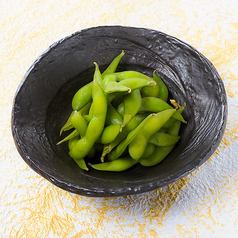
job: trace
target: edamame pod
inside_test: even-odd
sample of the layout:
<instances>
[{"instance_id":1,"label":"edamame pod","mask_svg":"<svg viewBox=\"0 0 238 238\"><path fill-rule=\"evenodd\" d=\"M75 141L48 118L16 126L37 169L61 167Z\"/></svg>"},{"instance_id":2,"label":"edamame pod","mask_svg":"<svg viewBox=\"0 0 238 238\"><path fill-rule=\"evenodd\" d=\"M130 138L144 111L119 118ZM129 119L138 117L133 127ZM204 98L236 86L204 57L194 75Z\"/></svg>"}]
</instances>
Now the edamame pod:
<instances>
[{"instance_id":1,"label":"edamame pod","mask_svg":"<svg viewBox=\"0 0 238 238\"><path fill-rule=\"evenodd\" d=\"M91 102L90 102L87 104L78 111L83 115L85 115L89 113L89 110L91 106Z\"/></svg>"},{"instance_id":2,"label":"edamame pod","mask_svg":"<svg viewBox=\"0 0 238 238\"><path fill-rule=\"evenodd\" d=\"M110 125L104 128L101 138L101 143L103 144L107 144L111 143L115 140L118 135L120 131L121 125L117 124L113 124L111 125Z\"/></svg>"},{"instance_id":3,"label":"edamame pod","mask_svg":"<svg viewBox=\"0 0 238 238\"><path fill-rule=\"evenodd\" d=\"M74 138L70 139L68 142L68 147L70 151L73 147L74 147L77 142L78 139Z\"/></svg>"},{"instance_id":4,"label":"edamame pod","mask_svg":"<svg viewBox=\"0 0 238 238\"><path fill-rule=\"evenodd\" d=\"M72 100L72 109L75 110L79 110L84 106L89 103L92 99L92 82L90 82L79 89L75 94Z\"/></svg>"},{"instance_id":5,"label":"edamame pod","mask_svg":"<svg viewBox=\"0 0 238 238\"><path fill-rule=\"evenodd\" d=\"M113 124L117 124L121 125L122 123L122 117L118 111L109 103L108 104L108 110L106 120L106 124L108 125Z\"/></svg>"},{"instance_id":6,"label":"edamame pod","mask_svg":"<svg viewBox=\"0 0 238 238\"><path fill-rule=\"evenodd\" d=\"M151 143L157 146L168 146L176 144L180 138L179 136L174 136L167 133L159 132L156 133L151 137L150 142Z\"/></svg>"},{"instance_id":7,"label":"edamame pod","mask_svg":"<svg viewBox=\"0 0 238 238\"><path fill-rule=\"evenodd\" d=\"M114 73L118 80L120 81L124 79L133 78L140 78L145 79L149 81L150 81L153 79L144 74L136 71L120 71L122 72L118 72Z\"/></svg>"},{"instance_id":8,"label":"edamame pod","mask_svg":"<svg viewBox=\"0 0 238 238\"><path fill-rule=\"evenodd\" d=\"M105 171L120 172L124 171L130 168L136 164L138 162L130 158L119 158L119 159L109 162L102 163L98 164L90 164L91 167L97 170Z\"/></svg>"},{"instance_id":9,"label":"edamame pod","mask_svg":"<svg viewBox=\"0 0 238 238\"><path fill-rule=\"evenodd\" d=\"M142 95L145 97L159 97L159 87L158 85L154 85L152 86L147 86L143 88L142 89Z\"/></svg>"},{"instance_id":10,"label":"edamame pod","mask_svg":"<svg viewBox=\"0 0 238 238\"><path fill-rule=\"evenodd\" d=\"M67 136L63 139L56 144L58 145L67 141L76 137L80 135L79 131L77 131L76 129L74 130Z\"/></svg>"},{"instance_id":11,"label":"edamame pod","mask_svg":"<svg viewBox=\"0 0 238 238\"><path fill-rule=\"evenodd\" d=\"M156 148L154 144L148 143L146 147L142 157L145 158L146 158L151 155L152 155L155 150L155 148Z\"/></svg>"},{"instance_id":12,"label":"edamame pod","mask_svg":"<svg viewBox=\"0 0 238 238\"><path fill-rule=\"evenodd\" d=\"M129 146L129 153L132 158L136 160L140 159L142 156L145 150L147 144L151 136L157 132L176 111L175 109L169 109L163 111L156 114L151 114L153 115L144 125L140 131L132 141Z\"/></svg>"},{"instance_id":13,"label":"edamame pod","mask_svg":"<svg viewBox=\"0 0 238 238\"><path fill-rule=\"evenodd\" d=\"M61 129L60 131L60 135L65 131L69 130L73 128L74 128L74 127L71 122L71 117L73 113L72 111L69 117L64 125ZM82 115L86 115L84 114L88 113L89 109L91 105L91 103L89 103L87 104L80 109L79 111Z\"/></svg>"},{"instance_id":14,"label":"edamame pod","mask_svg":"<svg viewBox=\"0 0 238 238\"><path fill-rule=\"evenodd\" d=\"M124 104L124 102L121 102L118 106L117 110L122 117L124 116L125 109Z\"/></svg>"},{"instance_id":15,"label":"edamame pod","mask_svg":"<svg viewBox=\"0 0 238 238\"><path fill-rule=\"evenodd\" d=\"M83 117L79 111L73 111L72 114L71 118L71 122L74 127L79 133L82 138L85 134L87 129L87 123L85 119Z\"/></svg>"},{"instance_id":16,"label":"edamame pod","mask_svg":"<svg viewBox=\"0 0 238 238\"><path fill-rule=\"evenodd\" d=\"M153 73L153 78L156 82L159 88L159 97L166 102L167 102L168 98L168 89L167 87L161 78L157 75L156 70Z\"/></svg>"},{"instance_id":17,"label":"edamame pod","mask_svg":"<svg viewBox=\"0 0 238 238\"><path fill-rule=\"evenodd\" d=\"M109 144L104 146L103 151L101 157L101 161L103 162L106 155L110 153L117 145L119 145L122 140L125 139L125 138L129 132L135 129L146 117L145 115L137 115L130 120L130 121L123 129L114 141Z\"/></svg>"},{"instance_id":18,"label":"edamame pod","mask_svg":"<svg viewBox=\"0 0 238 238\"><path fill-rule=\"evenodd\" d=\"M125 53L123 49L120 54L114 58L112 62L110 64L105 70L102 74L103 78L106 74L114 73L116 70L118 66L118 65L120 62Z\"/></svg>"},{"instance_id":19,"label":"edamame pod","mask_svg":"<svg viewBox=\"0 0 238 238\"><path fill-rule=\"evenodd\" d=\"M166 147L160 147L156 148L153 154L154 155L148 156L150 157L143 158L139 161L141 165L146 166L153 166L161 162L172 150L174 146L168 146Z\"/></svg>"},{"instance_id":20,"label":"edamame pod","mask_svg":"<svg viewBox=\"0 0 238 238\"><path fill-rule=\"evenodd\" d=\"M142 100L141 107L139 111L142 112L159 112L167 109L171 109L174 108L167 103L161 99L160 98L150 97L144 97ZM186 122L183 117L179 111L178 111L174 113L173 117L177 120L182 121L180 122L186 123Z\"/></svg>"},{"instance_id":21,"label":"edamame pod","mask_svg":"<svg viewBox=\"0 0 238 238\"><path fill-rule=\"evenodd\" d=\"M66 122L62 127L60 130L60 135L65 131L67 131L73 128L73 126L71 122L71 119L72 113L71 113Z\"/></svg>"},{"instance_id":22,"label":"edamame pod","mask_svg":"<svg viewBox=\"0 0 238 238\"><path fill-rule=\"evenodd\" d=\"M172 117L164 124L163 128L168 129L169 128L175 123L176 119L173 117Z\"/></svg>"},{"instance_id":23,"label":"edamame pod","mask_svg":"<svg viewBox=\"0 0 238 238\"><path fill-rule=\"evenodd\" d=\"M72 106L73 110L78 110L80 109L89 102L91 101L92 97L92 82L90 82L79 89L75 94L72 100ZM114 58L114 59L111 63L103 73L102 75L104 76L108 74L113 73L115 72L117 67L125 53L123 50L118 56Z\"/></svg>"},{"instance_id":24,"label":"edamame pod","mask_svg":"<svg viewBox=\"0 0 238 238\"><path fill-rule=\"evenodd\" d=\"M100 158L101 161L103 162L106 155L110 153L119 143L120 145L120 142L128 135L124 132L126 131L121 131L115 139L114 141L109 144L105 145L104 145L101 157Z\"/></svg>"},{"instance_id":25,"label":"edamame pod","mask_svg":"<svg viewBox=\"0 0 238 238\"><path fill-rule=\"evenodd\" d=\"M160 89L159 84L157 78L153 77L154 81L156 81L156 85L144 87L142 90L142 95L145 97L159 97Z\"/></svg>"},{"instance_id":26,"label":"edamame pod","mask_svg":"<svg viewBox=\"0 0 238 238\"><path fill-rule=\"evenodd\" d=\"M130 94L125 97L124 102L124 111L122 127L123 127L136 115L140 108L141 104L141 95L139 89L135 90Z\"/></svg>"},{"instance_id":27,"label":"edamame pod","mask_svg":"<svg viewBox=\"0 0 238 238\"><path fill-rule=\"evenodd\" d=\"M141 78L128 78L118 82L113 82L107 83L104 87L104 91L107 93L122 92L126 92L131 93L131 91L137 89L142 88L146 86L149 86L156 85L156 82L152 80L148 80Z\"/></svg>"},{"instance_id":28,"label":"edamame pod","mask_svg":"<svg viewBox=\"0 0 238 238\"><path fill-rule=\"evenodd\" d=\"M89 121L93 118L89 115L84 115L83 117L87 122L91 122Z\"/></svg>"},{"instance_id":29,"label":"edamame pod","mask_svg":"<svg viewBox=\"0 0 238 238\"><path fill-rule=\"evenodd\" d=\"M70 156L75 160L77 161L82 160L86 156L100 136L103 130L105 122L107 111L107 99L102 87L101 73L100 72L97 64L95 62L95 70L93 83L92 98L93 96L92 108L93 106L92 118L89 123L86 132L85 136L83 137L79 140L77 142L70 152Z\"/></svg>"},{"instance_id":30,"label":"edamame pod","mask_svg":"<svg viewBox=\"0 0 238 238\"><path fill-rule=\"evenodd\" d=\"M116 159L120 157L127 147L131 142L137 135L143 127L145 123L149 120L151 120L149 119L155 115L153 114L151 114L145 118L135 129L128 133L127 137L110 153L108 157L111 161Z\"/></svg>"},{"instance_id":31,"label":"edamame pod","mask_svg":"<svg viewBox=\"0 0 238 238\"><path fill-rule=\"evenodd\" d=\"M140 159L140 164L144 166L153 166L159 163L171 152L174 147L174 145L170 145L172 146L161 147L157 147L154 152L153 155L149 156L150 157ZM169 129L169 134L170 134L174 136L178 136L180 128L181 123L180 121L176 121L173 126Z\"/></svg>"},{"instance_id":32,"label":"edamame pod","mask_svg":"<svg viewBox=\"0 0 238 238\"><path fill-rule=\"evenodd\" d=\"M89 170L84 160L85 159L81 159L79 160L75 160L75 161L81 169L88 171Z\"/></svg>"},{"instance_id":33,"label":"edamame pod","mask_svg":"<svg viewBox=\"0 0 238 238\"><path fill-rule=\"evenodd\" d=\"M147 116L142 114L138 114L134 116L127 124L124 128L125 131L129 132L136 128L146 117Z\"/></svg>"}]
</instances>

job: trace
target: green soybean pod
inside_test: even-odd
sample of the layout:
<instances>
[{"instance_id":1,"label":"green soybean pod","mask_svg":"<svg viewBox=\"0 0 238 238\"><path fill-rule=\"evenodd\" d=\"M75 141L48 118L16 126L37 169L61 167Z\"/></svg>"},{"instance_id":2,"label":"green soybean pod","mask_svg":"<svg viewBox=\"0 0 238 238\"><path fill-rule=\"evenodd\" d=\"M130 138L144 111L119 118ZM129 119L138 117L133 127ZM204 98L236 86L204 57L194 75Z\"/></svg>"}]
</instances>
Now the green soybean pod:
<instances>
[{"instance_id":1,"label":"green soybean pod","mask_svg":"<svg viewBox=\"0 0 238 238\"><path fill-rule=\"evenodd\" d=\"M133 78L142 78L152 82L147 85L146 84L142 90L142 92L146 91L148 88L150 92L152 90L154 91L152 95L150 96L154 96L154 93L157 97L158 95L158 87L160 86L157 86L156 80L152 80L152 78L142 73L135 71L121 71L123 72L119 72L115 73L116 76L119 81L126 78L126 79Z\"/></svg>"},{"instance_id":2,"label":"green soybean pod","mask_svg":"<svg viewBox=\"0 0 238 238\"><path fill-rule=\"evenodd\" d=\"M114 73L116 70L121 60L125 53L125 52L123 49L120 54L114 58L112 62L110 64L105 70L102 74L103 78L106 74Z\"/></svg>"},{"instance_id":3,"label":"green soybean pod","mask_svg":"<svg viewBox=\"0 0 238 238\"><path fill-rule=\"evenodd\" d=\"M171 134L160 132L160 131L156 133L151 137L150 142L151 143L157 146L168 146L176 144L180 138L179 136L169 135Z\"/></svg>"},{"instance_id":4,"label":"green soybean pod","mask_svg":"<svg viewBox=\"0 0 238 238\"><path fill-rule=\"evenodd\" d=\"M154 71L153 74L153 78L156 82L159 88L159 96L162 100L167 101L168 99L168 89L164 82L163 81L156 73L156 71Z\"/></svg>"},{"instance_id":5,"label":"green soybean pod","mask_svg":"<svg viewBox=\"0 0 238 238\"><path fill-rule=\"evenodd\" d=\"M74 130L67 136L63 139L57 143L57 145L61 144L67 141L76 137L80 135L79 131L75 129L76 130Z\"/></svg>"},{"instance_id":6,"label":"green soybean pod","mask_svg":"<svg viewBox=\"0 0 238 238\"><path fill-rule=\"evenodd\" d=\"M141 106L139 111L142 112L158 112L169 109L172 109L173 107L161 99L160 98L150 97L146 97L142 98ZM177 120L182 121L180 122L186 123L186 122L182 115L180 111L178 111L174 113L173 117Z\"/></svg>"},{"instance_id":7,"label":"green soybean pod","mask_svg":"<svg viewBox=\"0 0 238 238\"><path fill-rule=\"evenodd\" d=\"M159 97L160 90L159 83L156 77L153 77L153 78L156 83L156 85L149 86L142 88L141 92L142 92L143 97Z\"/></svg>"},{"instance_id":8,"label":"green soybean pod","mask_svg":"<svg viewBox=\"0 0 238 238\"><path fill-rule=\"evenodd\" d=\"M146 115L135 115L130 121L123 129L115 139L114 141L109 144L105 145L104 146L103 151L101 157L101 161L103 162L106 155L110 153L117 145L119 145L122 140L125 139L129 132L135 129L146 117Z\"/></svg>"},{"instance_id":9,"label":"green soybean pod","mask_svg":"<svg viewBox=\"0 0 238 238\"><path fill-rule=\"evenodd\" d=\"M87 129L87 123L86 121L79 111L73 111L71 118L71 122L74 127L75 128L76 128L82 138L85 134Z\"/></svg>"},{"instance_id":10,"label":"green soybean pod","mask_svg":"<svg viewBox=\"0 0 238 238\"><path fill-rule=\"evenodd\" d=\"M81 169L88 171L89 170L86 164L84 159L79 159L81 160L75 160L75 161Z\"/></svg>"},{"instance_id":11,"label":"green soybean pod","mask_svg":"<svg viewBox=\"0 0 238 238\"><path fill-rule=\"evenodd\" d=\"M117 158L119 159L109 162L102 163L96 164L89 164L91 167L97 170L106 171L117 172L121 172L126 170L130 168L136 164L138 162L129 158Z\"/></svg>"},{"instance_id":12,"label":"green soybean pod","mask_svg":"<svg viewBox=\"0 0 238 238\"><path fill-rule=\"evenodd\" d=\"M74 127L71 122L71 117L73 113L72 111L66 122L63 126L60 131L60 135L65 131L67 131L74 128ZM80 109L79 111L82 115L86 115L84 114L88 113L91 103L89 103L87 104Z\"/></svg>"},{"instance_id":13,"label":"green soybean pod","mask_svg":"<svg viewBox=\"0 0 238 238\"><path fill-rule=\"evenodd\" d=\"M169 129L168 132L169 134L174 136L178 136L181 125L181 122L180 121L176 121Z\"/></svg>"},{"instance_id":14,"label":"green soybean pod","mask_svg":"<svg viewBox=\"0 0 238 238\"><path fill-rule=\"evenodd\" d=\"M117 92L125 92L129 93L131 92L131 88L130 88L127 86L123 85L119 85L119 83L115 82L111 82L107 84L106 83L104 89L105 93L109 94Z\"/></svg>"},{"instance_id":15,"label":"green soybean pod","mask_svg":"<svg viewBox=\"0 0 238 238\"><path fill-rule=\"evenodd\" d=\"M127 78L123 80L122 79L119 83L118 81L118 85L122 85L127 87L131 89L132 90L138 89L142 88L146 86L151 86L156 85L156 82L153 80L152 79L148 80L141 78Z\"/></svg>"},{"instance_id":16,"label":"green soybean pod","mask_svg":"<svg viewBox=\"0 0 238 238\"><path fill-rule=\"evenodd\" d=\"M125 127L124 126L125 131L129 132L135 129L146 117L146 115L142 114L138 114L136 115L129 121Z\"/></svg>"},{"instance_id":17,"label":"green soybean pod","mask_svg":"<svg viewBox=\"0 0 238 238\"><path fill-rule=\"evenodd\" d=\"M86 132L85 136L78 140L69 152L71 157L76 161L83 160L87 155L96 142L100 137L102 132L103 131L106 118L107 110L107 98L105 94L104 93L102 86L101 74L98 66L95 62L95 70L93 82L93 88L92 93L93 101L92 105L93 109L92 114L92 118L89 123Z\"/></svg>"},{"instance_id":18,"label":"green soybean pod","mask_svg":"<svg viewBox=\"0 0 238 238\"><path fill-rule=\"evenodd\" d=\"M120 145L120 142L128 135L123 131L121 132L120 132L116 138L115 139L115 140L108 144L104 145L102 153L100 158L101 162L105 162L104 161L105 156L111 152L119 143Z\"/></svg>"},{"instance_id":19,"label":"green soybean pod","mask_svg":"<svg viewBox=\"0 0 238 238\"><path fill-rule=\"evenodd\" d=\"M73 126L71 122L71 119L72 113L71 113L67 120L60 130L60 135L65 131L67 131L73 128Z\"/></svg>"},{"instance_id":20,"label":"green soybean pod","mask_svg":"<svg viewBox=\"0 0 238 238\"><path fill-rule=\"evenodd\" d=\"M149 157L140 159L140 164L144 166L153 166L159 163L164 159L165 159L168 154L172 151L175 145L171 145L171 146L162 147L158 147L156 148L154 154L150 156ZM178 136L181 124L181 122L180 121L176 121L173 126L169 129L169 133L174 136Z\"/></svg>"},{"instance_id":21,"label":"green soybean pod","mask_svg":"<svg viewBox=\"0 0 238 238\"><path fill-rule=\"evenodd\" d=\"M108 155L108 159L112 161L120 157L123 153L127 147L131 142L137 135L143 127L146 122L153 116L155 115L151 114L145 118L135 129L128 133L128 134L124 140Z\"/></svg>"},{"instance_id":22,"label":"green soybean pod","mask_svg":"<svg viewBox=\"0 0 238 238\"><path fill-rule=\"evenodd\" d=\"M152 155L155 150L156 146L150 143L148 143L146 147L142 157L145 158L146 158L151 155Z\"/></svg>"},{"instance_id":23,"label":"green soybean pod","mask_svg":"<svg viewBox=\"0 0 238 238\"><path fill-rule=\"evenodd\" d=\"M124 116L125 109L124 104L124 102L122 102L118 105L117 110L122 117Z\"/></svg>"},{"instance_id":24,"label":"green soybean pod","mask_svg":"<svg viewBox=\"0 0 238 238\"><path fill-rule=\"evenodd\" d=\"M71 150L76 143L78 139L74 138L73 138L69 140L68 141L68 146L69 152Z\"/></svg>"},{"instance_id":25,"label":"green soybean pod","mask_svg":"<svg viewBox=\"0 0 238 238\"><path fill-rule=\"evenodd\" d=\"M112 124L108 126L104 128L104 129L101 136L101 143L104 144L108 144L114 141L118 135L120 131L121 127L121 125L117 124Z\"/></svg>"},{"instance_id":26,"label":"green soybean pod","mask_svg":"<svg viewBox=\"0 0 238 238\"><path fill-rule=\"evenodd\" d=\"M172 117L164 124L163 128L167 129L170 128L171 128L171 125L172 127L175 122L177 120L173 117Z\"/></svg>"},{"instance_id":27,"label":"green soybean pod","mask_svg":"<svg viewBox=\"0 0 238 238\"><path fill-rule=\"evenodd\" d=\"M119 82L112 82L105 84L104 89L105 92L109 94L111 93L118 92L126 92L131 93L132 90L143 88L143 87L148 86L155 85L156 83L155 81L151 80L148 81L148 80L141 78L128 78L123 80L122 80Z\"/></svg>"},{"instance_id":28,"label":"green soybean pod","mask_svg":"<svg viewBox=\"0 0 238 238\"><path fill-rule=\"evenodd\" d=\"M156 114L152 117L145 123L143 127L130 144L129 147L129 153L132 158L136 160L139 160L142 156L148 143L148 142L152 135L156 133L166 122L174 113L177 110L173 109L169 109L163 111Z\"/></svg>"},{"instance_id":29,"label":"green soybean pod","mask_svg":"<svg viewBox=\"0 0 238 238\"><path fill-rule=\"evenodd\" d=\"M87 123L91 121L90 120L93 118L89 115L83 115L83 117Z\"/></svg>"},{"instance_id":30,"label":"green soybean pod","mask_svg":"<svg viewBox=\"0 0 238 238\"><path fill-rule=\"evenodd\" d=\"M109 125L113 124L117 124L121 125L122 123L122 117L118 111L110 104L112 103L108 103L108 107L106 120L106 124Z\"/></svg>"},{"instance_id":31,"label":"green soybean pod","mask_svg":"<svg viewBox=\"0 0 238 238\"><path fill-rule=\"evenodd\" d=\"M145 97L149 97L147 96L154 97L159 97L159 86L157 85L153 85L151 86L147 86L143 88L142 89L142 95Z\"/></svg>"},{"instance_id":32,"label":"green soybean pod","mask_svg":"<svg viewBox=\"0 0 238 238\"><path fill-rule=\"evenodd\" d=\"M80 160L74 160L81 169L88 171L88 168L84 160L82 159ZM70 139L68 143L68 146L70 152L76 145L78 140L77 138L72 138L74 139Z\"/></svg>"},{"instance_id":33,"label":"green soybean pod","mask_svg":"<svg viewBox=\"0 0 238 238\"><path fill-rule=\"evenodd\" d=\"M153 79L144 74L136 71L120 71L122 72L118 72L114 73L118 80L120 81L125 79L134 78L140 78L145 79L149 81L150 81Z\"/></svg>"},{"instance_id":34,"label":"green soybean pod","mask_svg":"<svg viewBox=\"0 0 238 238\"><path fill-rule=\"evenodd\" d=\"M172 150L174 146L168 146L166 147L157 147L154 152L153 155L149 156L150 157L143 158L139 161L141 165L148 167L149 166L153 166L161 162Z\"/></svg>"},{"instance_id":35,"label":"green soybean pod","mask_svg":"<svg viewBox=\"0 0 238 238\"><path fill-rule=\"evenodd\" d=\"M168 131L172 128L173 128L174 125L177 120L177 119L175 119L176 117L175 115L175 117L171 117L164 125L161 129L160 132L168 133ZM180 105L180 108L176 110L176 114L178 113L182 115L182 113L184 110L184 106L181 107ZM186 124L188 122L186 121L178 120L178 121L182 122Z\"/></svg>"},{"instance_id":36,"label":"green soybean pod","mask_svg":"<svg viewBox=\"0 0 238 238\"><path fill-rule=\"evenodd\" d=\"M123 127L136 115L140 108L141 104L141 97L140 90L136 89L138 90L135 90L131 93L125 97L124 102L124 111L122 127Z\"/></svg>"},{"instance_id":37,"label":"green soybean pod","mask_svg":"<svg viewBox=\"0 0 238 238\"><path fill-rule=\"evenodd\" d=\"M112 74L108 74L104 77L103 82L103 88L106 93L113 93L118 92L116 93L123 92L128 92L132 90L126 86L122 85L120 85L118 84L118 80L115 74L113 72Z\"/></svg>"},{"instance_id":38,"label":"green soybean pod","mask_svg":"<svg viewBox=\"0 0 238 238\"><path fill-rule=\"evenodd\" d=\"M75 94L72 100L72 109L75 110L79 110L84 106L89 103L92 99L92 82L90 82L79 89Z\"/></svg>"},{"instance_id":39,"label":"green soybean pod","mask_svg":"<svg viewBox=\"0 0 238 238\"><path fill-rule=\"evenodd\" d=\"M78 111L83 115L85 115L89 113L89 110L91 106L91 102L90 102L87 104Z\"/></svg>"},{"instance_id":40,"label":"green soybean pod","mask_svg":"<svg viewBox=\"0 0 238 238\"><path fill-rule=\"evenodd\" d=\"M73 110L78 110L82 108L85 105L92 100L92 82L90 82L79 89L75 94L72 100L72 106ZM124 54L125 54L123 50L111 63L103 73L102 75L105 76L105 75L110 73L114 73Z\"/></svg>"}]
</instances>

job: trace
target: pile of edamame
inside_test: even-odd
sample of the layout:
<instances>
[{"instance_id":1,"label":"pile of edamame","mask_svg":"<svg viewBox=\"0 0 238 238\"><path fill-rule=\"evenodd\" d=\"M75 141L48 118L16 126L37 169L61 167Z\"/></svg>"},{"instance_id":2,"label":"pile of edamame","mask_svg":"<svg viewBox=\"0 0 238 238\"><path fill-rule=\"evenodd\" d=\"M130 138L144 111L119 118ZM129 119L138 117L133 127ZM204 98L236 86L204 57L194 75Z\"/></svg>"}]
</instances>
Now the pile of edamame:
<instances>
[{"instance_id":1,"label":"pile of edamame","mask_svg":"<svg viewBox=\"0 0 238 238\"><path fill-rule=\"evenodd\" d=\"M129 71L115 72L125 52L123 50L119 55L115 57L111 63L102 74L96 62L93 81L82 87L77 91L72 100L72 112L60 131L60 135L64 132L72 130L67 136L58 143L68 142L69 154L75 161L81 169L88 170L88 165L97 170L118 172L127 170L138 163L144 166L153 166L161 162L171 151L180 138L179 133L181 122L186 123L182 115L183 107L177 104L175 100L170 100L171 104L167 103L168 99L168 89L160 77L154 72L152 77L136 71ZM100 154L101 163L96 164L86 163L87 158L96 156L94 154Z\"/></svg>"}]
</instances>

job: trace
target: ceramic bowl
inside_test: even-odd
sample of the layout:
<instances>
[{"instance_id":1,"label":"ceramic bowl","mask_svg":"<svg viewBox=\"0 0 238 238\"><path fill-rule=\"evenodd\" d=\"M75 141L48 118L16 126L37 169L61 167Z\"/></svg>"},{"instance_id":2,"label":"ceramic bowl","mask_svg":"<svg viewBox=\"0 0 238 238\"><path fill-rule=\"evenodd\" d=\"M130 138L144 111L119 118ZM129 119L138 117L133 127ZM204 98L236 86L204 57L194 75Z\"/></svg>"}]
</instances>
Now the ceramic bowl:
<instances>
[{"instance_id":1,"label":"ceramic bowl","mask_svg":"<svg viewBox=\"0 0 238 238\"><path fill-rule=\"evenodd\" d=\"M227 103L225 90L221 79L213 65L200 53L192 47L185 43L164 33L155 30L140 28L116 26L101 26L80 31L55 43L33 63L16 93L12 113L12 131L16 146L21 156L31 168L57 186L71 192L88 196L116 196L141 193L169 184L193 171L210 157L219 145L225 128L227 113ZM73 160L68 156L67 145L56 146L56 143L59 139L59 130L71 111L71 99L75 92L82 86L92 80L94 67L93 62L97 61L102 71L123 48L126 53L118 70L127 70L132 69L151 75L155 68L158 73L166 83L169 89L171 97L176 99L180 104L186 104L184 115L188 122L181 130L181 140L164 161L156 166L150 167L143 167L138 165L127 171L119 173L107 172L102 172L91 169L87 172L80 169Z\"/></svg>"}]
</instances>

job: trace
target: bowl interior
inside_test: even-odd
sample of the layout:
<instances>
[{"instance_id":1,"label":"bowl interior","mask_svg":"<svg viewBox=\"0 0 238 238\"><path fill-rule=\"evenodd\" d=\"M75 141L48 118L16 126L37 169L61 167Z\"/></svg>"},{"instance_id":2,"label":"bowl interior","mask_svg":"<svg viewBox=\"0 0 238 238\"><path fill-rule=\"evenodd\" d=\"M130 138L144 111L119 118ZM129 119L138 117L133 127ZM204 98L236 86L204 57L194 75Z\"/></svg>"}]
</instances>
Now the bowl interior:
<instances>
[{"instance_id":1,"label":"bowl interior","mask_svg":"<svg viewBox=\"0 0 238 238\"><path fill-rule=\"evenodd\" d=\"M203 162L212 154L219 143L224 130L226 118L226 97L223 85L214 67L200 54L191 47L176 39L159 32L146 29L122 27L100 27L89 29L78 33L58 43L49 49L30 69L17 93L13 110L12 126L14 138L18 149L24 160L36 171L60 187L76 193L92 196L109 196L143 192L167 184L179 178L195 168ZM186 104L184 114L189 124L181 128L181 140L175 148L161 164L148 168L138 165L127 171L120 173L100 172L92 169L88 172L82 171L68 155L67 144L56 146L59 139L59 131L70 113L72 96L82 86L92 80L93 74L93 61L97 62L102 70L123 49L127 52L118 70L137 70L151 76L154 69L166 83L170 91L171 97L176 99L181 104Z\"/></svg>"}]
</instances>

